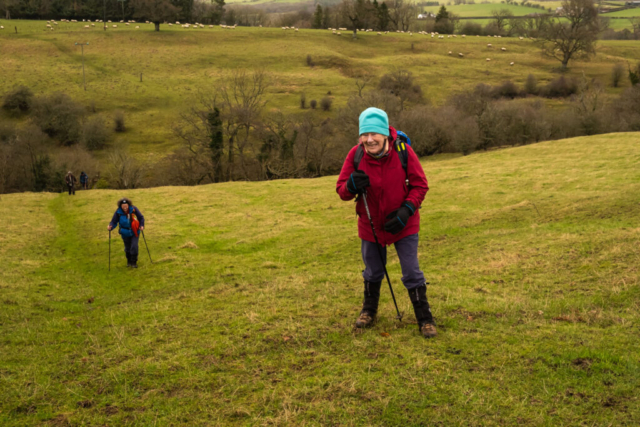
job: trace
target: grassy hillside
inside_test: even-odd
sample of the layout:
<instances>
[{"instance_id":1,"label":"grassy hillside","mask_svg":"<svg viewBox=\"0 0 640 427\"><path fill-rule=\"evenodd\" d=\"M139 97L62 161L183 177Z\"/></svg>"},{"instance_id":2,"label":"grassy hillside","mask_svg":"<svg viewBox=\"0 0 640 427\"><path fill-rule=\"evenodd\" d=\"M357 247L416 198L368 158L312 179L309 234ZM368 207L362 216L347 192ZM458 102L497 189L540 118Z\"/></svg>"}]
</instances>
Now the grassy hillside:
<instances>
[{"instance_id":1,"label":"grassy hillside","mask_svg":"<svg viewBox=\"0 0 640 427\"><path fill-rule=\"evenodd\" d=\"M481 82L496 84L508 79L522 85L531 72L543 83L558 76L554 71L560 63L542 57L531 41L504 38L493 45L508 48L507 52L487 51L486 38L453 38L441 40L419 35L393 34L378 36L374 33L361 34L355 42L346 34L339 38L324 30L302 30L297 33L268 28L192 29L163 25L159 33L154 32L151 25L140 24L140 29L120 25L105 32L99 26L84 30L84 23L68 24L60 23L54 31L47 30L44 21L1 21L6 29L0 31L0 43L2 47L2 75L0 93L4 93L17 85L26 85L38 94L63 91L86 105L93 104L99 113L110 117L115 110L124 110L129 131L117 139L129 142L135 152L149 156L163 155L177 144L170 127L181 113L193 104L198 89L211 87L222 77L237 69L264 68L271 74L272 86L268 92L268 108L278 108L289 114L299 113L299 95L306 92L307 100L320 99L330 91L337 109L356 91L354 75L364 70L380 76L400 66L413 72L427 97L434 103L440 103L453 92L467 90ZM640 57L640 46L633 42L601 42L598 46L598 56L590 62L575 62L571 64L570 76L594 78L608 81L613 62L621 61L636 62ZM82 60L77 42L90 42L85 51L87 91L82 89ZM312 69L306 65L306 56L310 54L317 65ZM316 111L317 116L327 117L333 114ZM457 52L466 54L464 60L457 57ZM11 30L18 27L18 35Z\"/></svg>"},{"instance_id":2,"label":"grassy hillside","mask_svg":"<svg viewBox=\"0 0 640 427\"><path fill-rule=\"evenodd\" d=\"M75 197L52 194L19 194L2 196L0 240L1 338L0 345L0 425L258 425L566 425L636 425L640 417L638 237L640 178L640 134L626 133L572 139L461 157L437 157L422 163L432 187L423 206L419 259L429 281L429 295L441 335L430 341L419 338L395 254L390 257L390 273L405 321L396 324L388 290L384 288L378 325L362 334L351 329L361 304L361 265L353 203L341 202L334 191L335 177L307 180L220 184L193 188L157 188L124 192L108 191L79 192ZM106 227L119 196L130 196L147 218L146 237L155 263L150 265L142 242L139 270L126 270L120 238L112 238L112 271L107 273L108 237Z\"/></svg>"}]
</instances>

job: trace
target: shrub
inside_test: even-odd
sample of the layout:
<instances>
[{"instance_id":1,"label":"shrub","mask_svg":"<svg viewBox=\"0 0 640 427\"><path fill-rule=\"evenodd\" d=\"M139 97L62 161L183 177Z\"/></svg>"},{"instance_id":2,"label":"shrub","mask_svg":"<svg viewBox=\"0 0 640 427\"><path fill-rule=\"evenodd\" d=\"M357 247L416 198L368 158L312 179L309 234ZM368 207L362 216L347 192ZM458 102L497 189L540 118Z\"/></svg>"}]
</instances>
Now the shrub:
<instances>
[{"instance_id":1,"label":"shrub","mask_svg":"<svg viewBox=\"0 0 640 427\"><path fill-rule=\"evenodd\" d=\"M91 118L83 125L82 132L82 141L85 147L89 150L96 150L104 148L110 137L109 131L103 119L99 115Z\"/></svg>"},{"instance_id":2,"label":"shrub","mask_svg":"<svg viewBox=\"0 0 640 427\"><path fill-rule=\"evenodd\" d=\"M545 86L541 92L542 95L549 98L568 97L577 93L578 89L578 85L576 79L567 79L563 76L562 76L550 82Z\"/></svg>"},{"instance_id":3,"label":"shrub","mask_svg":"<svg viewBox=\"0 0 640 427\"><path fill-rule=\"evenodd\" d=\"M323 111L330 111L331 109L332 104L332 100L330 97L326 96L327 97L322 98L321 103L321 107Z\"/></svg>"},{"instance_id":4,"label":"shrub","mask_svg":"<svg viewBox=\"0 0 640 427\"><path fill-rule=\"evenodd\" d=\"M526 81L525 86L525 93L532 95L537 95L539 91L537 85L537 81L536 77L532 74L529 74Z\"/></svg>"},{"instance_id":5,"label":"shrub","mask_svg":"<svg viewBox=\"0 0 640 427\"><path fill-rule=\"evenodd\" d=\"M57 139L62 145L72 145L76 143L80 140L81 132L81 127L80 120L85 111L84 108L74 101L68 95L61 93L56 93L50 96L37 98L34 103L33 110L33 119L35 124L45 133L51 137Z\"/></svg>"},{"instance_id":6,"label":"shrub","mask_svg":"<svg viewBox=\"0 0 640 427\"><path fill-rule=\"evenodd\" d=\"M316 109L317 105L317 101L314 99L310 101L310 108L312 109Z\"/></svg>"},{"instance_id":7,"label":"shrub","mask_svg":"<svg viewBox=\"0 0 640 427\"><path fill-rule=\"evenodd\" d=\"M617 88L619 85L624 75L624 68L622 64L618 63L619 64L615 64L612 70L611 81L612 87Z\"/></svg>"},{"instance_id":8,"label":"shrub","mask_svg":"<svg viewBox=\"0 0 640 427\"><path fill-rule=\"evenodd\" d=\"M460 31L460 33L467 35L483 35L484 33L481 25L470 21L466 21L464 25L462 27Z\"/></svg>"},{"instance_id":9,"label":"shrub","mask_svg":"<svg viewBox=\"0 0 640 427\"><path fill-rule=\"evenodd\" d=\"M126 131L125 121L124 114L122 111L119 110L115 112L114 117L115 128L115 132L121 133Z\"/></svg>"},{"instance_id":10,"label":"shrub","mask_svg":"<svg viewBox=\"0 0 640 427\"><path fill-rule=\"evenodd\" d=\"M629 65L629 79L632 87L633 86L638 85L640 82L640 63L638 63L634 71Z\"/></svg>"},{"instance_id":11,"label":"shrub","mask_svg":"<svg viewBox=\"0 0 640 427\"><path fill-rule=\"evenodd\" d=\"M301 109L305 109L306 107L306 96L303 92L300 96L300 107Z\"/></svg>"},{"instance_id":12,"label":"shrub","mask_svg":"<svg viewBox=\"0 0 640 427\"><path fill-rule=\"evenodd\" d=\"M24 86L19 86L12 91L5 95L2 106L2 108L11 114L16 115L28 113L31 110L33 102L33 94L31 90Z\"/></svg>"},{"instance_id":13,"label":"shrub","mask_svg":"<svg viewBox=\"0 0 640 427\"><path fill-rule=\"evenodd\" d=\"M512 99L517 97L521 94L518 88L513 82L509 81L504 81L501 85L497 86L492 89L492 93L494 98L510 98Z\"/></svg>"},{"instance_id":14,"label":"shrub","mask_svg":"<svg viewBox=\"0 0 640 427\"><path fill-rule=\"evenodd\" d=\"M109 189L110 187L110 185L108 181L104 178L100 178L96 183L93 188L96 189Z\"/></svg>"}]
</instances>

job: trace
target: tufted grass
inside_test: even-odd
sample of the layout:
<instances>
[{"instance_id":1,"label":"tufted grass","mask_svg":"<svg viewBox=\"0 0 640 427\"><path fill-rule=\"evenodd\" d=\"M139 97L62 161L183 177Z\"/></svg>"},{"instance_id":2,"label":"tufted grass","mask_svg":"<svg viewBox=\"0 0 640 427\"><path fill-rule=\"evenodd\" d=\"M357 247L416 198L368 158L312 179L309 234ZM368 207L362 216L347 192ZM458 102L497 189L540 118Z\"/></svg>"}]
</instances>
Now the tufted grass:
<instances>
[{"instance_id":1,"label":"tufted grass","mask_svg":"<svg viewBox=\"0 0 640 427\"><path fill-rule=\"evenodd\" d=\"M428 294L439 326L439 337L428 341L419 337L395 255L390 257L389 270L405 320L398 325L388 290L383 290L379 323L369 331L357 332L352 327L361 303L361 265L353 204L340 201L334 190L336 177L256 183L230 183L193 187L166 187L123 192L107 190L79 191L76 196L45 194L15 194L1 197L0 296L0 424L10 426L43 425L595 425L637 425L640 415L640 347L637 340L640 293L638 274L640 133L627 133L570 139L465 156L437 156L422 163L432 187L423 206L419 260L430 282ZM112 236L112 266L109 274L107 225L119 196L130 196L147 218L146 238L155 264L150 264L142 241L139 270L127 270L119 237Z\"/></svg>"}]
</instances>

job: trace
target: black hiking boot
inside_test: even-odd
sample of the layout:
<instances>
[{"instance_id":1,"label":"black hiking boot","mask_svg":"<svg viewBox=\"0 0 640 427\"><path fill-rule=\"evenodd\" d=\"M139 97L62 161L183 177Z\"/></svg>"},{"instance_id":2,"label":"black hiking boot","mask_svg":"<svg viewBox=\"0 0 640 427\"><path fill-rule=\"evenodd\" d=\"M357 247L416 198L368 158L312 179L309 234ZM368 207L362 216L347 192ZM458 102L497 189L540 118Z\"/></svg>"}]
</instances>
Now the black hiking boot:
<instances>
[{"instance_id":1,"label":"black hiking boot","mask_svg":"<svg viewBox=\"0 0 640 427\"><path fill-rule=\"evenodd\" d=\"M128 253L124 253L126 254L127 262L127 266L128 268L132 266L131 257L132 256Z\"/></svg>"},{"instance_id":2,"label":"black hiking boot","mask_svg":"<svg viewBox=\"0 0 640 427\"><path fill-rule=\"evenodd\" d=\"M429 305L426 294L426 284L416 288L408 290L418 324L420 332L424 338L431 338L436 336L437 332L435 324Z\"/></svg>"},{"instance_id":3,"label":"black hiking boot","mask_svg":"<svg viewBox=\"0 0 640 427\"><path fill-rule=\"evenodd\" d=\"M372 326L376 319L376 317L380 295L381 281L375 282L371 282L364 280L364 298L363 307L359 316L354 325L358 328L364 328Z\"/></svg>"},{"instance_id":4,"label":"black hiking boot","mask_svg":"<svg viewBox=\"0 0 640 427\"><path fill-rule=\"evenodd\" d=\"M136 253L135 255L131 255L131 267L134 268L138 268L137 263L138 256Z\"/></svg>"}]
</instances>

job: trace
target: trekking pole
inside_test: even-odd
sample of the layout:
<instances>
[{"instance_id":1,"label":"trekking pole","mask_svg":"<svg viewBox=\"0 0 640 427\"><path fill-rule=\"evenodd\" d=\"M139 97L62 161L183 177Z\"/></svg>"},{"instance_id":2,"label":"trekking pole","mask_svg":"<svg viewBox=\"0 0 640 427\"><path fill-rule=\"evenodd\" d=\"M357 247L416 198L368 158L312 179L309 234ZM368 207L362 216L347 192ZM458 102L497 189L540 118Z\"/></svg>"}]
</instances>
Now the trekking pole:
<instances>
[{"instance_id":1,"label":"trekking pole","mask_svg":"<svg viewBox=\"0 0 640 427\"><path fill-rule=\"evenodd\" d=\"M111 250L110 252L111 244L111 230L109 230L109 273L110 271L110 254Z\"/></svg>"},{"instance_id":2,"label":"trekking pole","mask_svg":"<svg viewBox=\"0 0 640 427\"><path fill-rule=\"evenodd\" d=\"M153 265L153 262L150 255L149 249L147 244L146 239L144 235L144 231L142 229L141 231L145 244L150 260L150 261Z\"/></svg>"},{"instance_id":3,"label":"trekking pole","mask_svg":"<svg viewBox=\"0 0 640 427\"><path fill-rule=\"evenodd\" d=\"M386 267L383 256L381 247L378 241L369 208L368 206L366 192L363 192L362 195L367 214L374 237L379 256L384 269L384 271L389 287L393 300L397 313L397 318L401 322L403 315L399 311L395 297L390 280Z\"/></svg>"}]
</instances>

